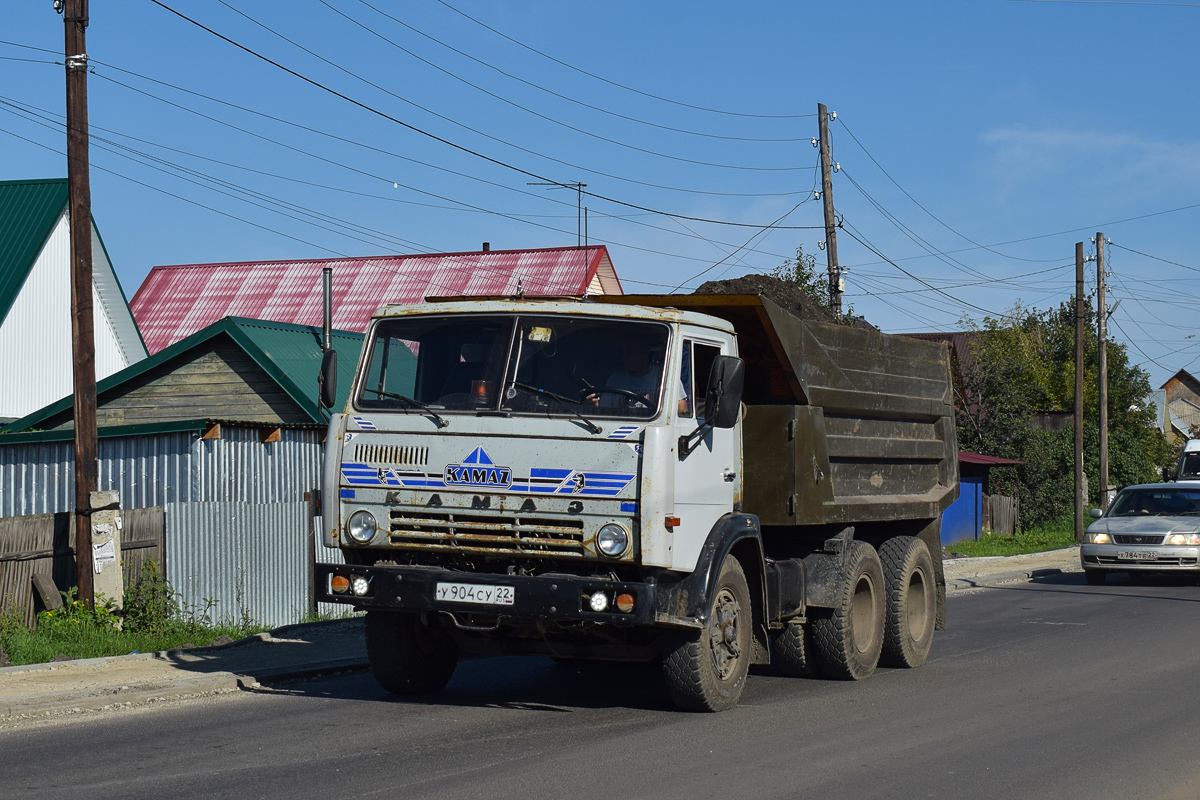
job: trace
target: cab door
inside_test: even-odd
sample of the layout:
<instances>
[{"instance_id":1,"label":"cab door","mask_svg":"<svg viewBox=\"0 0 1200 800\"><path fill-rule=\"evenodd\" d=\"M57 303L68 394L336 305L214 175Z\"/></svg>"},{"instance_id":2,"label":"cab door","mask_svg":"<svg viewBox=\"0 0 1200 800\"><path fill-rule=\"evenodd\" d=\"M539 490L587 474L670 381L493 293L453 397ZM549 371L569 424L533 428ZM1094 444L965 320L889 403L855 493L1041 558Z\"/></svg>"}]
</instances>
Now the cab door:
<instances>
[{"instance_id":1,"label":"cab door","mask_svg":"<svg viewBox=\"0 0 1200 800\"><path fill-rule=\"evenodd\" d=\"M680 524L675 528L672 569L692 570L712 527L720 517L733 510L740 460L740 424L731 429L709 429L687 456L681 458L677 449L674 479L674 510ZM670 382L671 396L681 395L673 401L676 436L688 436L703 423L706 385L712 364L716 355L732 355L732 342L698 335L685 336L682 345L679 373Z\"/></svg>"}]
</instances>

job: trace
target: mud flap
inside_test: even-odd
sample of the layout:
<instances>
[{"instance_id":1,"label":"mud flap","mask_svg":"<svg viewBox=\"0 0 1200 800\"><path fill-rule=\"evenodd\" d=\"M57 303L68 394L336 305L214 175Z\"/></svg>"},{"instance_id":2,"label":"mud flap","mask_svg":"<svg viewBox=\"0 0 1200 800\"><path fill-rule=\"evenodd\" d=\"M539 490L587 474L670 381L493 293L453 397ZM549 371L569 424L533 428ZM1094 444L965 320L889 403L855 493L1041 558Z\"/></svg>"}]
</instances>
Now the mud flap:
<instances>
[{"instance_id":1,"label":"mud flap","mask_svg":"<svg viewBox=\"0 0 1200 800\"><path fill-rule=\"evenodd\" d=\"M940 539L940 533L941 517L930 521L916 536L926 544L933 563L936 588L936 615L935 630L946 630L946 584L943 566L943 550Z\"/></svg>"}]
</instances>

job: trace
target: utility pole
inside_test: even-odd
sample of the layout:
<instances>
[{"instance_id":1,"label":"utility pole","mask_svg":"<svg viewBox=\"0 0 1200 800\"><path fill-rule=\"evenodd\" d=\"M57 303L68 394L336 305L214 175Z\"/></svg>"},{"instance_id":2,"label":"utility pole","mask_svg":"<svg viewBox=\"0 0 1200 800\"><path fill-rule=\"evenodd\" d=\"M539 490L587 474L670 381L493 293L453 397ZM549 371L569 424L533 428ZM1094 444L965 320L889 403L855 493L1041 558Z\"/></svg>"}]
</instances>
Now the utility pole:
<instances>
[{"instance_id":1,"label":"utility pole","mask_svg":"<svg viewBox=\"0 0 1200 800\"><path fill-rule=\"evenodd\" d=\"M1109 476L1108 461L1108 392L1106 346L1107 330L1105 244L1104 234L1097 232L1096 237L1097 283L1098 360L1099 408L1099 484L1101 495L1101 508L1107 508Z\"/></svg>"},{"instance_id":2,"label":"utility pole","mask_svg":"<svg viewBox=\"0 0 1200 800\"><path fill-rule=\"evenodd\" d=\"M78 598L91 607L94 601L91 532L91 493L97 489L98 457L96 418L95 350L93 320L92 233L89 170L89 148L85 30L88 24L88 0L62 0L54 6L63 13L65 29L67 152L71 257L71 288L74 410L75 546Z\"/></svg>"},{"instance_id":3,"label":"utility pole","mask_svg":"<svg viewBox=\"0 0 1200 800\"><path fill-rule=\"evenodd\" d=\"M1078 242L1076 246L1075 259L1076 264L1075 315L1076 344L1075 353L1074 453L1075 541L1082 541L1085 529L1085 511L1086 499L1083 495L1083 405L1084 345L1084 247L1083 242Z\"/></svg>"},{"instance_id":4,"label":"utility pole","mask_svg":"<svg viewBox=\"0 0 1200 800\"><path fill-rule=\"evenodd\" d=\"M826 237L825 248L827 259L830 307L839 321L843 319L841 270L838 264L836 238L836 220L833 202L829 134L828 126L829 116L825 105L818 103L818 110L820 158L822 175L822 196Z\"/></svg>"}]
</instances>

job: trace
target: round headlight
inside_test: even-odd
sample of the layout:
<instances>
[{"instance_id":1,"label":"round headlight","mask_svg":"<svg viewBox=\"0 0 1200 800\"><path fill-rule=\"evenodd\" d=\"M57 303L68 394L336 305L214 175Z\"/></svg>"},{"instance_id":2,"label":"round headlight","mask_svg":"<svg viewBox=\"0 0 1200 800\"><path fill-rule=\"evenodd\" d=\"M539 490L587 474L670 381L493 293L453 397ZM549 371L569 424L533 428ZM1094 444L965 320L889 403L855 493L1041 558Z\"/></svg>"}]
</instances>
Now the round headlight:
<instances>
[{"instance_id":1,"label":"round headlight","mask_svg":"<svg viewBox=\"0 0 1200 800\"><path fill-rule=\"evenodd\" d=\"M618 524L610 523L603 526L598 533L596 539L598 549L606 556L616 558L621 556L629 549L630 539L628 532Z\"/></svg>"},{"instance_id":2,"label":"round headlight","mask_svg":"<svg viewBox=\"0 0 1200 800\"><path fill-rule=\"evenodd\" d=\"M364 544L369 543L374 537L377 530L377 521L369 511L359 510L349 517L346 527L347 533L355 543Z\"/></svg>"}]
</instances>

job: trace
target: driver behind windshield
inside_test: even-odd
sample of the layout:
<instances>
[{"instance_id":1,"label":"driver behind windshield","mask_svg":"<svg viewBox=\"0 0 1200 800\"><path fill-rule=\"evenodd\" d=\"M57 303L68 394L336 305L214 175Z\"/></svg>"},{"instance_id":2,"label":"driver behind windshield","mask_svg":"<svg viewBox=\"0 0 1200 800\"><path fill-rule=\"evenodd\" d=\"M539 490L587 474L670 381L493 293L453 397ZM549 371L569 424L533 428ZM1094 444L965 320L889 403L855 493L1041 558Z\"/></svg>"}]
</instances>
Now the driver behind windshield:
<instances>
[{"instance_id":1,"label":"driver behind windshield","mask_svg":"<svg viewBox=\"0 0 1200 800\"><path fill-rule=\"evenodd\" d=\"M661 371L660 365L653 361L649 344L640 338L629 338L621 340L619 352L622 367L609 375L603 387L589 395L587 399L594 405L605 408L644 407L653 407L658 390ZM679 413L688 413L688 394L681 380L679 387ZM607 389L617 389L625 392L604 391ZM636 395L642 399L636 401L632 395Z\"/></svg>"}]
</instances>

